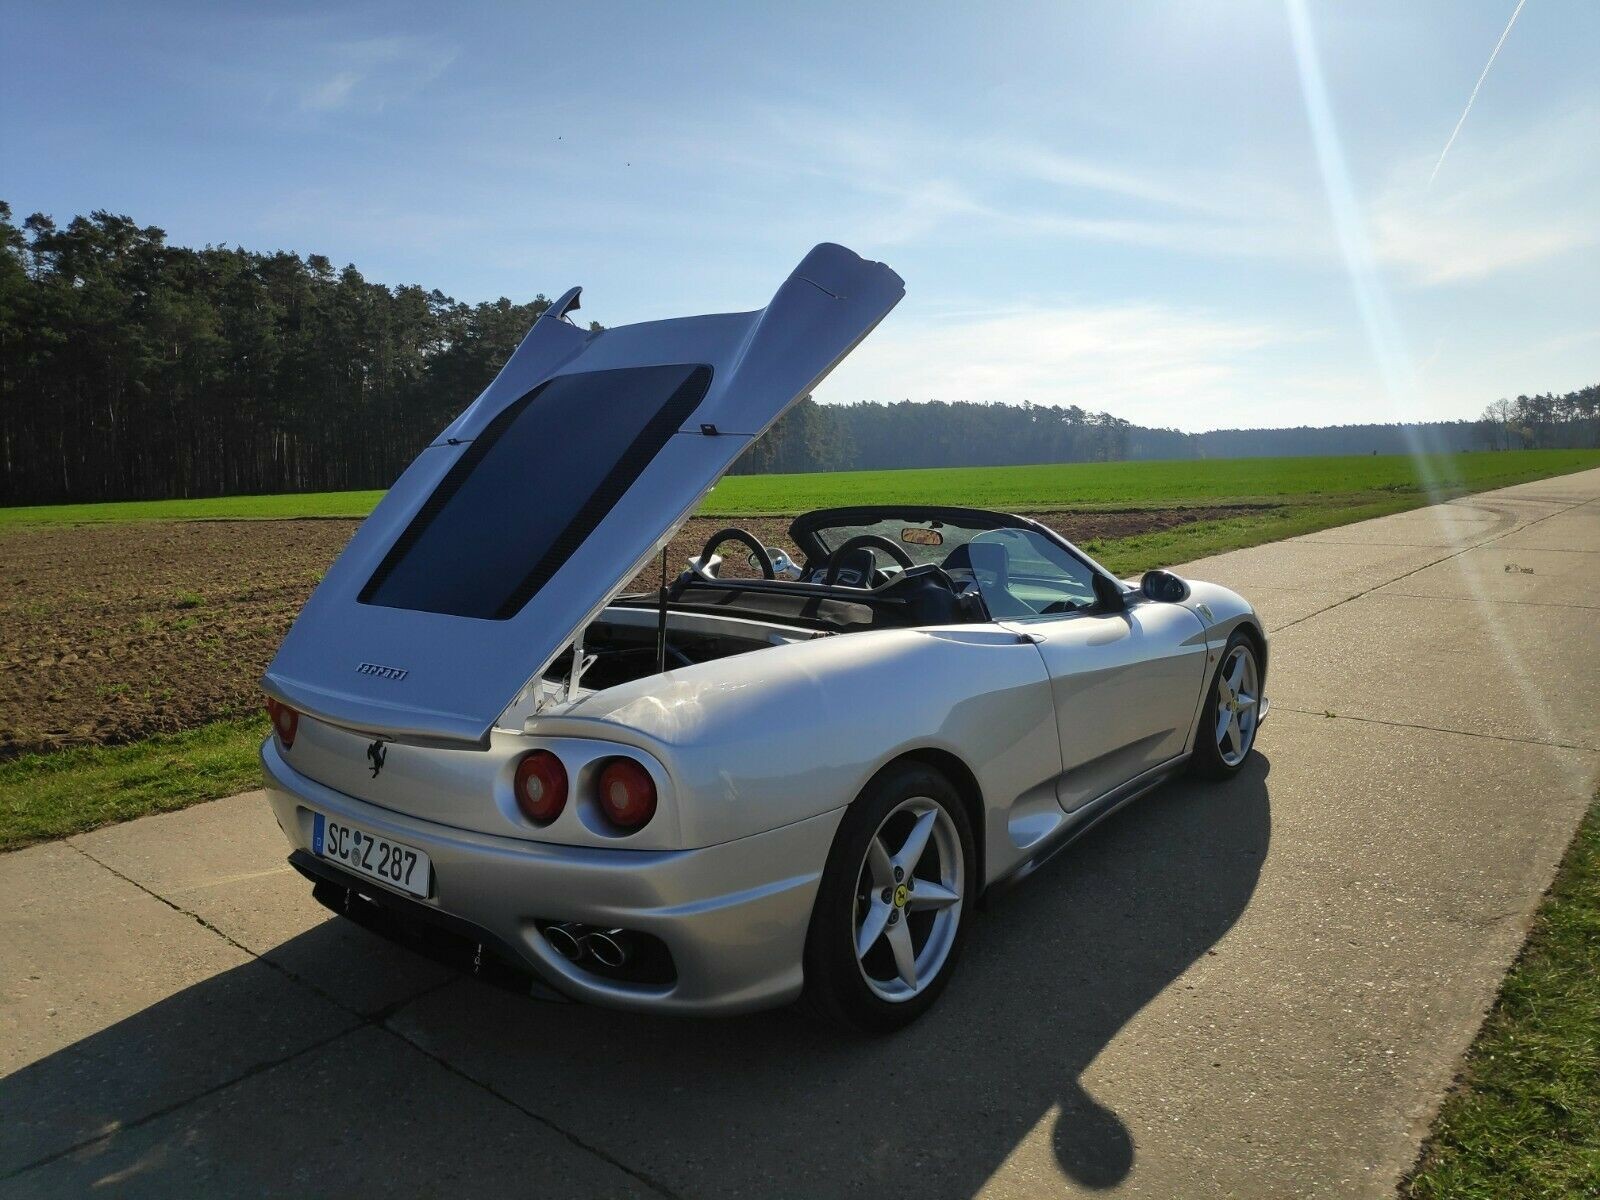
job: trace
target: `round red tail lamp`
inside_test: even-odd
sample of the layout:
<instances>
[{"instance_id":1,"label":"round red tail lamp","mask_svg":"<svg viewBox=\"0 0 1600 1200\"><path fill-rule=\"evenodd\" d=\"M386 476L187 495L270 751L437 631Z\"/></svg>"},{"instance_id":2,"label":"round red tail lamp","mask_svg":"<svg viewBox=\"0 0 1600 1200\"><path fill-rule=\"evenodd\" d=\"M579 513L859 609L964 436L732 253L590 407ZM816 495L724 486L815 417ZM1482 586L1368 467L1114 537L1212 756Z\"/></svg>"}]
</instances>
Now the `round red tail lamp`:
<instances>
[{"instance_id":1,"label":"round red tail lamp","mask_svg":"<svg viewBox=\"0 0 1600 1200\"><path fill-rule=\"evenodd\" d=\"M617 829L630 832L646 825L656 813L657 795L654 780L641 764L631 758L614 758L602 770L599 781L599 802L606 819Z\"/></svg>"},{"instance_id":2,"label":"round red tail lamp","mask_svg":"<svg viewBox=\"0 0 1600 1200\"><path fill-rule=\"evenodd\" d=\"M298 727L299 712L269 696L266 702L267 711L275 732L285 750L292 748Z\"/></svg>"},{"instance_id":3,"label":"round red tail lamp","mask_svg":"<svg viewBox=\"0 0 1600 1200\"><path fill-rule=\"evenodd\" d=\"M518 763L514 781L514 792L519 811L534 824L545 825L556 819L564 809L568 794L568 779L565 767L556 755L546 750L535 750L527 755Z\"/></svg>"}]
</instances>

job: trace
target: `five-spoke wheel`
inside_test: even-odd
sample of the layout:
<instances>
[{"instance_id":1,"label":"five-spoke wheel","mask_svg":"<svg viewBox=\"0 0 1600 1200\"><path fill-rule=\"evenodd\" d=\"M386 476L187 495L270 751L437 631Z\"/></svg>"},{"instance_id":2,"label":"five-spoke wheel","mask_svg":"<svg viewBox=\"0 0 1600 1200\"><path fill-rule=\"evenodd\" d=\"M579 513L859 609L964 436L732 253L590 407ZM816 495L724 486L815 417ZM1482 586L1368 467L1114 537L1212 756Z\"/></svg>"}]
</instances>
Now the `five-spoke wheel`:
<instances>
[{"instance_id":1,"label":"five-spoke wheel","mask_svg":"<svg viewBox=\"0 0 1600 1200\"><path fill-rule=\"evenodd\" d=\"M1214 778L1224 778L1235 773L1242 767L1252 748L1259 723L1261 696L1261 673L1254 645L1245 634L1236 632L1225 647L1207 698L1193 760L1196 771Z\"/></svg>"},{"instance_id":2,"label":"five-spoke wheel","mask_svg":"<svg viewBox=\"0 0 1600 1200\"><path fill-rule=\"evenodd\" d=\"M1247 644L1242 643L1234 647L1224 662L1218 681L1218 713L1214 728L1220 755L1228 766L1237 766L1249 752L1255 734L1259 693L1258 673L1253 652Z\"/></svg>"},{"instance_id":3,"label":"five-spoke wheel","mask_svg":"<svg viewBox=\"0 0 1600 1200\"><path fill-rule=\"evenodd\" d=\"M857 882L855 948L862 975L875 994L896 1004L917 995L939 972L953 944L961 916L965 868L960 838L950 815L929 797L915 796L904 800L885 817L868 843Z\"/></svg>"},{"instance_id":4,"label":"five-spoke wheel","mask_svg":"<svg viewBox=\"0 0 1600 1200\"><path fill-rule=\"evenodd\" d=\"M806 995L812 1006L834 1020L867 1031L885 1031L909 1023L932 1003L950 974L964 940L967 890L977 868L970 820L959 792L946 776L925 763L904 760L881 770L847 811L836 836L820 885L806 947Z\"/></svg>"}]
</instances>

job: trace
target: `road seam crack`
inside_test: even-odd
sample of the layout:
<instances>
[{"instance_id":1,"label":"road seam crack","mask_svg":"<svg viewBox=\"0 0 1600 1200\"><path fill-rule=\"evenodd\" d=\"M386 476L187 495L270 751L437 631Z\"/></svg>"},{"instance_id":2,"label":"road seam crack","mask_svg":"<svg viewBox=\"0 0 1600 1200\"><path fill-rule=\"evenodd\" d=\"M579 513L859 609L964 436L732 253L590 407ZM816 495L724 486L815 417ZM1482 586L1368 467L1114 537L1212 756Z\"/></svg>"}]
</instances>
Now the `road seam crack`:
<instances>
[{"instance_id":1,"label":"road seam crack","mask_svg":"<svg viewBox=\"0 0 1600 1200\"><path fill-rule=\"evenodd\" d=\"M1582 744L1540 739L1514 737L1489 733L1439 727L1418 723L1337 713L1330 710L1311 710L1301 709L1278 702L1273 702L1272 712L1282 711L1313 717L1371 723L1398 728L1405 728L1471 738L1545 747L1575 750L1593 754L1600 754L1600 747L1587 746Z\"/></svg>"},{"instance_id":2,"label":"road seam crack","mask_svg":"<svg viewBox=\"0 0 1600 1200\"><path fill-rule=\"evenodd\" d=\"M364 1027L381 1030L461 1079L492 1097L668 1200L679 1200L678 1194L642 1170L635 1169L552 1120L527 1107L420 1044L388 1022L401 1009L463 978L454 972L436 984L367 1013L346 1004L310 980L251 949L196 912L186 908L93 855L70 838L64 843L94 864L176 912L190 918L223 941L355 1019L356 1023L312 1044L277 1059L254 1064L237 1075L120 1126L116 1131L91 1137L9 1172L0 1179L11 1179L154 1120L327 1045Z\"/></svg>"},{"instance_id":3,"label":"road seam crack","mask_svg":"<svg viewBox=\"0 0 1600 1200\"><path fill-rule=\"evenodd\" d=\"M520 1103L485 1080L479 1078L425 1047L396 1027L385 1022L378 1025L383 1031L451 1073L558 1135L577 1148L594 1156L668 1200L680 1200L679 1194L644 1171L631 1167L598 1146L589 1142L550 1119Z\"/></svg>"},{"instance_id":4,"label":"road seam crack","mask_svg":"<svg viewBox=\"0 0 1600 1200\"><path fill-rule=\"evenodd\" d=\"M121 1124L114 1130L87 1138L14 1169L0 1177L0 1181L15 1179L86 1149L105 1142L173 1113L195 1102L219 1093L257 1075L289 1063L306 1054L320 1050L361 1026L353 1026L339 1031L286 1055L254 1064L239 1074L205 1088L201 1091Z\"/></svg>"},{"instance_id":5,"label":"road seam crack","mask_svg":"<svg viewBox=\"0 0 1600 1200\"><path fill-rule=\"evenodd\" d=\"M1461 548L1376 584L1278 627L1272 631L1274 635L1343 605L1371 594L1388 585L1410 577L1431 567L1458 557L1473 550L1485 547L1500 539L1533 527L1556 516L1599 502L1598 498L1572 503L1522 525Z\"/></svg>"}]
</instances>

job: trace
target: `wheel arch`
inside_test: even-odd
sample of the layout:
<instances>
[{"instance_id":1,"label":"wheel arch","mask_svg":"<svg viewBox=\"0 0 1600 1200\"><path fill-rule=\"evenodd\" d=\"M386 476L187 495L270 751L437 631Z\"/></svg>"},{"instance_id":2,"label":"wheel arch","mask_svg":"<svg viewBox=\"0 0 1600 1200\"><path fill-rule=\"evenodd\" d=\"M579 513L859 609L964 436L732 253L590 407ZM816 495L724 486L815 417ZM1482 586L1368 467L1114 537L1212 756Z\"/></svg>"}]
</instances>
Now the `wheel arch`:
<instances>
[{"instance_id":1,"label":"wheel arch","mask_svg":"<svg viewBox=\"0 0 1600 1200\"><path fill-rule=\"evenodd\" d=\"M961 801L973 834L975 859L980 876L985 873L985 813L982 789L975 775L965 761L951 751L936 747L920 747L902 753L886 763L874 776L891 767L904 763L911 762L926 766L945 776L955 788ZM982 886L988 886L986 877Z\"/></svg>"},{"instance_id":2,"label":"wheel arch","mask_svg":"<svg viewBox=\"0 0 1600 1200\"><path fill-rule=\"evenodd\" d=\"M1268 669L1268 651L1267 640L1264 632L1256 620L1244 620L1239 623L1238 629L1250 642L1258 660L1261 680L1265 681Z\"/></svg>"}]
</instances>

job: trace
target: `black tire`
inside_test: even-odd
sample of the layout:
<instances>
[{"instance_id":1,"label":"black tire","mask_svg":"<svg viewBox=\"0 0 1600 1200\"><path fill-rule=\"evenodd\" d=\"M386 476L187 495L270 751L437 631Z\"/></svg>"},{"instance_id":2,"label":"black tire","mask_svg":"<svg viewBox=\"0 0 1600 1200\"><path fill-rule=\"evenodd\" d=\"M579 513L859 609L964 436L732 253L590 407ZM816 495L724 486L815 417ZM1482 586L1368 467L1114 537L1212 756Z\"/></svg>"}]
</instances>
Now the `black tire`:
<instances>
[{"instance_id":1,"label":"black tire","mask_svg":"<svg viewBox=\"0 0 1600 1200\"><path fill-rule=\"evenodd\" d=\"M910 1024L937 1001L956 965L974 912L979 880L974 838L969 818L956 788L944 774L924 764L909 761L889 765L873 778L846 812L831 848L815 901L806 943L804 1006L827 1021L850 1030L874 1034L890 1032ZM904 802L915 798L928 798L947 814L959 842L963 883L953 938L936 972L914 995L898 1000L886 1000L869 986L855 952L859 889L869 845L885 821ZM908 929L914 915L906 908Z\"/></svg>"},{"instance_id":2,"label":"black tire","mask_svg":"<svg viewBox=\"0 0 1600 1200\"><path fill-rule=\"evenodd\" d=\"M1225 646L1209 684L1196 736L1196 744L1190 763L1191 772L1202 779L1227 780L1240 772L1253 752L1257 722L1252 721L1244 751L1235 762L1228 762L1216 733L1223 690L1221 686L1224 672L1241 646L1253 662L1256 679L1260 680L1259 650L1255 642L1243 630L1235 630Z\"/></svg>"}]
</instances>

